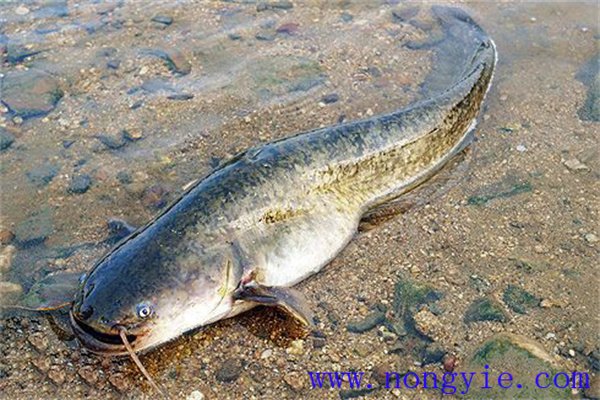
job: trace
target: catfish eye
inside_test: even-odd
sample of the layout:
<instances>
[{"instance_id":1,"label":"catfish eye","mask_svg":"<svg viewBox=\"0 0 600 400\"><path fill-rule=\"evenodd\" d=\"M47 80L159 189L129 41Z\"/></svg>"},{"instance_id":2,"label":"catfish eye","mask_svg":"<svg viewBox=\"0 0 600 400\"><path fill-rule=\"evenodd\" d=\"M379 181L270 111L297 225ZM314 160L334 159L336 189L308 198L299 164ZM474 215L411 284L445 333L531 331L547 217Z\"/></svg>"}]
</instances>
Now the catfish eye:
<instances>
[{"instance_id":1,"label":"catfish eye","mask_svg":"<svg viewBox=\"0 0 600 400\"><path fill-rule=\"evenodd\" d=\"M151 306L145 303L142 303L138 304L136 309L138 317L143 319L148 317L152 314L152 310Z\"/></svg>"}]
</instances>

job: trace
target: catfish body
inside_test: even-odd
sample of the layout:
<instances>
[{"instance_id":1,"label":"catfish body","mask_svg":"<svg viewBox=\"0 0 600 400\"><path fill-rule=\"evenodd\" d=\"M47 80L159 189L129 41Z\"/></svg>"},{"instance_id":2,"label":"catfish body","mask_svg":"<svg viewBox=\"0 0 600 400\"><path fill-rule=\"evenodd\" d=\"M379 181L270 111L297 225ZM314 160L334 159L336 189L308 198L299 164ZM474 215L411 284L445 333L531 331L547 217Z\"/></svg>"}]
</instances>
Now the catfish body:
<instances>
[{"instance_id":1,"label":"catfish body","mask_svg":"<svg viewBox=\"0 0 600 400\"><path fill-rule=\"evenodd\" d=\"M496 61L495 45L487 36L483 36L458 83L441 95L398 111L364 120L313 130L247 150L192 186L174 203L149 224L131 234L98 262L82 283L73 304L70 317L75 331L84 345L96 352L118 354L125 352L117 334L124 328L135 352L146 349L174 338L186 331L234 315L259 303L280 305L301 317L306 314L297 298L285 289L317 272L339 253L353 237L363 214L415 187L430 177L466 144L483 100L490 86Z\"/></svg>"}]
</instances>

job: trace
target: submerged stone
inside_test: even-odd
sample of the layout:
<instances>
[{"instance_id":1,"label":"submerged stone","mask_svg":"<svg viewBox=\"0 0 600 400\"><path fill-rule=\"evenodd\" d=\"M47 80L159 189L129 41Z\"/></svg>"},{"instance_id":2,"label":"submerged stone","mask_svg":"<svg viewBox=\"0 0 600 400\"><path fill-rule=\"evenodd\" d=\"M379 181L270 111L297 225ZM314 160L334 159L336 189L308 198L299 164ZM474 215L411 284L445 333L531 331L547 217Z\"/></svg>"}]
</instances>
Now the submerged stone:
<instances>
[{"instance_id":1,"label":"submerged stone","mask_svg":"<svg viewBox=\"0 0 600 400\"><path fill-rule=\"evenodd\" d=\"M17 224L14 230L15 238L17 242L20 246L25 247L41 243L53 232L52 210L48 207L44 207L30 215L30 216Z\"/></svg>"},{"instance_id":2,"label":"submerged stone","mask_svg":"<svg viewBox=\"0 0 600 400\"><path fill-rule=\"evenodd\" d=\"M58 173L59 169L55 164L47 162L34 168L25 174L31 182L37 186L42 187L50 183Z\"/></svg>"},{"instance_id":3,"label":"submerged stone","mask_svg":"<svg viewBox=\"0 0 600 400\"><path fill-rule=\"evenodd\" d=\"M68 192L74 194L80 194L84 193L88 190L92 183L91 177L87 174L78 175L73 177L70 183L68 188Z\"/></svg>"},{"instance_id":4,"label":"submerged stone","mask_svg":"<svg viewBox=\"0 0 600 400\"><path fill-rule=\"evenodd\" d=\"M29 69L31 70L8 71L2 80L1 89L1 100L14 114L25 119L28 118L41 116L47 114L53 110L58 102L63 96L63 92L56 78L45 72L39 70Z\"/></svg>"},{"instance_id":5,"label":"submerged stone","mask_svg":"<svg viewBox=\"0 0 600 400\"><path fill-rule=\"evenodd\" d=\"M528 309L536 306L540 304L540 299L531 294L523 289L513 285L509 285L505 290L503 296L503 300L508 307L515 312L522 314L526 314Z\"/></svg>"},{"instance_id":6,"label":"submerged stone","mask_svg":"<svg viewBox=\"0 0 600 400\"><path fill-rule=\"evenodd\" d=\"M474 301L468 308L464 317L464 322L468 323L484 321L493 321L504 322L508 320L500 304L489 298L482 298Z\"/></svg>"},{"instance_id":7,"label":"submerged stone","mask_svg":"<svg viewBox=\"0 0 600 400\"><path fill-rule=\"evenodd\" d=\"M13 143L15 139L15 137L9 132L4 129L4 128L0 127L0 151L2 151L8 149Z\"/></svg>"},{"instance_id":8,"label":"submerged stone","mask_svg":"<svg viewBox=\"0 0 600 400\"><path fill-rule=\"evenodd\" d=\"M350 322L347 326L347 331L355 333L362 333L370 330L374 328L385 321L385 313L381 311L377 310L372 312L366 316L362 319Z\"/></svg>"}]
</instances>

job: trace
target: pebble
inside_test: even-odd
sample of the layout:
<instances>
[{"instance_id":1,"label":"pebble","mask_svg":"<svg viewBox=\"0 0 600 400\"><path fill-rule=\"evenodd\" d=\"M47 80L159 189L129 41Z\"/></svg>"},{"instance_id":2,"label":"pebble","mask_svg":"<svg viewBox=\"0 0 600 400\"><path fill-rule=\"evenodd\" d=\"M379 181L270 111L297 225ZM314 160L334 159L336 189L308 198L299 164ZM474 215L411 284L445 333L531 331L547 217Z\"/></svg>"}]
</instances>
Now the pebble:
<instances>
[{"instance_id":1,"label":"pebble","mask_svg":"<svg viewBox=\"0 0 600 400\"><path fill-rule=\"evenodd\" d=\"M276 30L276 32L282 34L293 35L298 31L299 25L298 23L287 23L280 25Z\"/></svg>"},{"instance_id":2,"label":"pebble","mask_svg":"<svg viewBox=\"0 0 600 400\"><path fill-rule=\"evenodd\" d=\"M78 369L78 375L89 385L93 387L94 387L98 380L98 373L95 367L94 367L90 365L86 365Z\"/></svg>"},{"instance_id":3,"label":"pebble","mask_svg":"<svg viewBox=\"0 0 600 400\"><path fill-rule=\"evenodd\" d=\"M21 4L21 5L16 8L15 9L15 14L20 15L25 15L29 14L29 8L28 8Z\"/></svg>"},{"instance_id":4,"label":"pebble","mask_svg":"<svg viewBox=\"0 0 600 400\"><path fill-rule=\"evenodd\" d=\"M177 100L182 101L189 100L194 98L194 96L193 94L185 93L179 93L175 94L172 94L167 96L167 99L172 100Z\"/></svg>"},{"instance_id":5,"label":"pebble","mask_svg":"<svg viewBox=\"0 0 600 400\"><path fill-rule=\"evenodd\" d=\"M431 364L442 362L443 359L446 354L446 352L442 349L440 345L433 343L426 348L423 354L422 361L422 365L426 365Z\"/></svg>"},{"instance_id":6,"label":"pebble","mask_svg":"<svg viewBox=\"0 0 600 400\"><path fill-rule=\"evenodd\" d=\"M127 392L129 385L125 376L123 373L114 373L110 374L108 379L111 385L120 392L123 393Z\"/></svg>"},{"instance_id":7,"label":"pebble","mask_svg":"<svg viewBox=\"0 0 600 400\"><path fill-rule=\"evenodd\" d=\"M164 187L159 184L154 184L145 189L142 195L142 202L144 206L151 208L159 209L163 207L167 204L167 198L169 191Z\"/></svg>"},{"instance_id":8,"label":"pebble","mask_svg":"<svg viewBox=\"0 0 600 400\"><path fill-rule=\"evenodd\" d=\"M117 69L120 67L121 62L122 61L114 59L116 60L109 60L106 65L107 65L107 68L116 70Z\"/></svg>"},{"instance_id":9,"label":"pebble","mask_svg":"<svg viewBox=\"0 0 600 400\"><path fill-rule=\"evenodd\" d=\"M331 93L322 97L321 101L326 104L329 104L337 102L339 99L339 95L336 93Z\"/></svg>"},{"instance_id":10,"label":"pebble","mask_svg":"<svg viewBox=\"0 0 600 400\"><path fill-rule=\"evenodd\" d=\"M132 141L136 141L142 139L143 135L141 129L135 128L130 128L128 129L124 129L122 132L122 136L127 140Z\"/></svg>"},{"instance_id":11,"label":"pebble","mask_svg":"<svg viewBox=\"0 0 600 400\"><path fill-rule=\"evenodd\" d=\"M503 294L503 300L506 305L513 311L520 314L526 314L528 309L533 307L539 305L540 299L521 288L517 286L513 285L508 285Z\"/></svg>"},{"instance_id":12,"label":"pebble","mask_svg":"<svg viewBox=\"0 0 600 400\"><path fill-rule=\"evenodd\" d=\"M23 5L19 5L15 10L15 14L23 16L23 15L27 15L30 11L27 7Z\"/></svg>"},{"instance_id":13,"label":"pebble","mask_svg":"<svg viewBox=\"0 0 600 400\"><path fill-rule=\"evenodd\" d=\"M197 390L193 390L186 398L186 400L204 400L205 398L205 396L201 391Z\"/></svg>"},{"instance_id":14,"label":"pebble","mask_svg":"<svg viewBox=\"0 0 600 400\"><path fill-rule=\"evenodd\" d=\"M43 353L47 350L48 346L48 340L45 334L41 332L37 332L28 336L28 341L38 352Z\"/></svg>"},{"instance_id":15,"label":"pebble","mask_svg":"<svg viewBox=\"0 0 600 400\"><path fill-rule=\"evenodd\" d=\"M464 317L464 322L469 323L483 321L491 321L506 322L508 319L501 307L497 302L489 298L482 298L474 301L468 308Z\"/></svg>"},{"instance_id":16,"label":"pebble","mask_svg":"<svg viewBox=\"0 0 600 400\"><path fill-rule=\"evenodd\" d=\"M126 142L122 134L120 135L111 135L101 134L94 137L105 146L105 148L113 150L119 149L124 146L125 146Z\"/></svg>"},{"instance_id":17,"label":"pebble","mask_svg":"<svg viewBox=\"0 0 600 400\"><path fill-rule=\"evenodd\" d=\"M9 246L4 247L0 253L0 273L5 273L9 271L11 267L13 257L16 252L16 247L11 245L7 245ZM11 235L13 234L9 231L8 231Z\"/></svg>"},{"instance_id":18,"label":"pebble","mask_svg":"<svg viewBox=\"0 0 600 400\"><path fill-rule=\"evenodd\" d=\"M526 152L527 150L526 146L525 146L521 144L520 144L516 146L516 150L519 152Z\"/></svg>"},{"instance_id":19,"label":"pebble","mask_svg":"<svg viewBox=\"0 0 600 400\"><path fill-rule=\"evenodd\" d=\"M304 376L299 374L300 373L293 372L286 374L284 377L284 381L293 391L297 392L301 392L303 391L305 387L304 383L305 381Z\"/></svg>"},{"instance_id":20,"label":"pebble","mask_svg":"<svg viewBox=\"0 0 600 400\"><path fill-rule=\"evenodd\" d=\"M131 184L133 181L132 177L130 173L126 171L119 171L116 175L117 180L122 184Z\"/></svg>"},{"instance_id":21,"label":"pebble","mask_svg":"<svg viewBox=\"0 0 600 400\"><path fill-rule=\"evenodd\" d=\"M571 158L567 160L562 161L564 162L563 163L568 169L576 172L589 171L590 169L587 165L583 163L576 158Z\"/></svg>"},{"instance_id":22,"label":"pebble","mask_svg":"<svg viewBox=\"0 0 600 400\"><path fill-rule=\"evenodd\" d=\"M584 239L589 243L597 243L599 240L598 236L593 233L588 233L584 235Z\"/></svg>"},{"instance_id":23,"label":"pebble","mask_svg":"<svg viewBox=\"0 0 600 400\"><path fill-rule=\"evenodd\" d=\"M148 54L158 57L164 60L169 70L176 74L183 75L188 75L191 71L191 65L187 59L182 52L174 48L170 48L166 50L160 49L152 49L148 51Z\"/></svg>"},{"instance_id":24,"label":"pebble","mask_svg":"<svg viewBox=\"0 0 600 400\"><path fill-rule=\"evenodd\" d=\"M82 175L77 175L72 178L67 190L69 193L76 194L82 194L86 192L90 187L92 183L92 180L90 176L86 174L80 174Z\"/></svg>"},{"instance_id":25,"label":"pebble","mask_svg":"<svg viewBox=\"0 0 600 400\"><path fill-rule=\"evenodd\" d=\"M241 373L243 368L241 359L235 358L229 358L223 362L217 371L215 376L218 381L226 383L232 382L238 379Z\"/></svg>"},{"instance_id":26,"label":"pebble","mask_svg":"<svg viewBox=\"0 0 600 400\"><path fill-rule=\"evenodd\" d=\"M35 212L28 217L17 224L14 230L15 239L23 246L31 245L39 243L45 240L53 232L52 213L51 209L49 207L45 207Z\"/></svg>"},{"instance_id":27,"label":"pebble","mask_svg":"<svg viewBox=\"0 0 600 400\"><path fill-rule=\"evenodd\" d=\"M0 92L2 102L13 112L18 116L24 118L28 118L42 116L52 111L64 94L55 78L46 72L34 69L20 70L10 71L5 74Z\"/></svg>"},{"instance_id":28,"label":"pebble","mask_svg":"<svg viewBox=\"0 0 600 400\"><path fill-rule=\"evenodd\" d=\"M349 332L358 333L362 333L370 330L374 328L385 321L385 314L380 311L373 311L366 316L362 319L349 322L346 327Z\"/></svg>"},{"instance_id":29,"label":"pebble","mask_svg":"<svg viewBox=\"0 0 600 400\"><path fill-rule=\"evenodd\" d=\"M443 361L443 367L446 372L453 372L456 367L458 363L456 356L447 354L444 358Z\"/></svg>"},{"instance_id":30,"label":"pebble","mask_svg":"<svg viewBox=\"0 0 600 400\"><path fill-rule=\"evenodd\" d=\"M4 128L0 127L0 151L3 151L9 148L13 143L15 139L14 135L4 129Z\"/></svg>"},{"instance_id":31,"label":"pebble","mask_svg":"<svg viewBox=\"0 0 600 400\"><path fill-rule=\"evenodd\" d=\"M52 366L51 366L48 372L48 377L55 385L61 387L64 383L66 378L66 374L63 367L58 365L54 365Z\"/></svg>"},{"instance_id":32,"label":"pebble","mask_svg":"<svg viewBox=\"0 0 600 400\"><path fill-rule=\"evenodd\" d=\"M255 35L255 37L256 39L262 41L272 41L275 39L275 35L272 34L267 32L260 32Z\"/></svg>"},{"instance_id":33,"label":"pebble","mask_svg":"<svg viewBox=\"0 0 600 400\"><path fill-rule=\"evenodd\" d=\"M39 187L45 186L51 182L58 173L59 169L56 165L47 162L36 167L26 173L29 180L34 184Z\"/></svg>"},{"instance_id":34,"label":"pebble","mask_svg":"<svg viewBox=\"0 0 600 400\"><path fill-rule=\"evenodd\" d=\"M33 366L38 369L41 373L46 374L49 370L51 366L50 358L46 357L42 357L32 360L32 362Z\"/></svg>"},{"instance_id":35,"label":"pebble","mask_svg":"<svg viewBox=\"0 0 600 400\"><path fill-rule=\"evenodd\" d=\"M260 356L261 359L267 359L271 357L273 353L272 349L267 349L263 351Z\"/></svg>"},{"instance_id":36,"label":"pebble","mask_svg":"<svg viewBox=\"0 0 600 400\"><path fill-rule=\"evenodd\" d=\"M304 340L300 339L296 339L298 340L294 340L289 344L291 345L286 348L286 353L293 355L297 355L298 356L304 354Z\"/></svg>"},{"instance_id":37,"label":"pebble","mask_svg":"<svg viewBox=\"0 0 600 400\"><path fill-rule=\"evenodd\" d=\"M21 296L23 292L23 288L19 284L11 282L5 281L0 281L0 297L4 304L13 302L17 300Z\"/></svg>"},{"instance_id":38,"label":"pebble","mask_svg":"<svg viewBox=\"0 0 600 400\"><path fill-rule=\"evenodd\" d=\"M4 228L0 228L0 244L4 245L8 244L13 240L14 236L13 232L9 230Z\"/></svg>"},{"instance_id":39,"label":"pebble","mask_svg":"<svg viewBox=\"0 0 600 400\"><path fill-rule=\"evenodd\" d=\"M171 25L173 21L173 18L169 16L163 15L156 15L158 16L154 16L151 20L160 24L167 26Z\"/></svg>"},{"instance_id":40,"label":"pebble","mask_svg":"<svg viewBox=\"0 0 600 400\"><path fill-rule=\"evenodd\" d=\"M287 10L293 8L293 4L291 1L287 0L279 0L281 1L263 2L259 2L256 7L257 12L260 12L268 10L277 9Z\"/></svg>"}]
</instances>

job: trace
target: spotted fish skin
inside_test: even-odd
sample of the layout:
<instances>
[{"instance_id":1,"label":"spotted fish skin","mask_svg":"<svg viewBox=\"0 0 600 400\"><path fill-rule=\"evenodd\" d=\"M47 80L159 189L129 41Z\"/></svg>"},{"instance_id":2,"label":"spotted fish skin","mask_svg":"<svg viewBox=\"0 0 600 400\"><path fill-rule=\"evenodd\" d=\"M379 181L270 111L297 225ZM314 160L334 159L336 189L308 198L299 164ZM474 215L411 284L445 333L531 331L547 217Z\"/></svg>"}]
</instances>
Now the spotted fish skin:
<instances>
[{"instance_id":1,"label":"spotted fish skin","mask_svg":"<svg viewBox=\"0 0 600 400\"><path fill-rule=\"evenodd\" d=\"M320 270L343 249L352 238L364 213L403 194L429 178L466 145L485 96L490 87L496 62L495 44L483 34L471 60L459 81L440 95L398 111L359 121L313 130L247 150L196 183L154 220L125 239L97 263L83 282L72 307L72 320L89 345L99 352L123 353L122 346L109 341L117 326L126 327L136 351L147 349L174 338L186 331L236 314L252 307L254 303L235 300L233 294L241 283L251 280L262 286L288 287L297 283ZM151 315L142 319L137 311L141 305L151 305Z\"/></svg>"}]
</instances>

